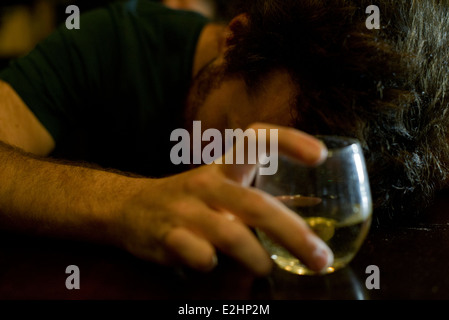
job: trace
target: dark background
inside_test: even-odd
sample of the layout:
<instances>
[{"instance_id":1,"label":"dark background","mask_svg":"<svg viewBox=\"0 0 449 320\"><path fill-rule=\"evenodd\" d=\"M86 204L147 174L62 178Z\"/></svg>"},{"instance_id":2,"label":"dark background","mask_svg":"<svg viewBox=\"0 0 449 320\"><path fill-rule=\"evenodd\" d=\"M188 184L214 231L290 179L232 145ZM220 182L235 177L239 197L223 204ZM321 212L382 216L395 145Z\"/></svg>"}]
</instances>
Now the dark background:
<instances>
[{"instance_id":1,"label":"dark background","mask_svg":"<svg viewBox=\"0 0 449 320\"><path fill-rule=\"evenodd\" d=\"M65 12L66 7L70 5L77 5L82 13L88 11L115 1L126 1L124 0L93 0L89 1L71 0L2 0L0 4L0 70L4 68L8 63L12 59L26 54L33 49L36 44L47 36L59 25L65 22L68 15ZM228 21L232 15L232 9L239 0L142 0L164 3L177 9L192 10L196 10L203 14L207 15L211 20L223 22Z\"/></svg>"}]
</instances>

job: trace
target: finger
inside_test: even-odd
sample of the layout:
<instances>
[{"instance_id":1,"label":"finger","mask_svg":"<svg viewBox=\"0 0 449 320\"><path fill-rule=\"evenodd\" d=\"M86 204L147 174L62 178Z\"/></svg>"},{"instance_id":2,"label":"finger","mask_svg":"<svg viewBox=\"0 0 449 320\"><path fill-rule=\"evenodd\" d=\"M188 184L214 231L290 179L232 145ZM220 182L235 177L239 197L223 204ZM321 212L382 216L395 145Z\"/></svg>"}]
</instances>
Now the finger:
<instances>
[{"instance_id":1,"label":"finger","mask_svg":"<svg viewBox=\"0 0 449 320\"><path fill-rule=\"evenodd\" d=\"M255 123L249 127L257 132L259 129L274 130L278 130L278 144L279 152L283 154L291 157L307 165L317 165L326 159L327 155L327 149L322 141L304 132L288 127L281 127L263 123ZM270 141L271 135L267 135L267 142L269 145Z\"/></svg>"},{"instance_id":2,"label":"finger","mask_svg":"<svg viewBox=\"0 0 449 320\"><path fill-rule=\"evenodd\" d=\"M214 247L209 242L202 238L183 228L177 228L168 232L165 238L165 247L175 256L176 256L181 263L199 271L208 272L215 268L217 264L217 259Z\"/></svg>"},{"instance_id":3,"label":"finger","mask_svg":"<svg viewBox=\"0 0 449 320\"><path fill-rule=\"evenodd\" d=\"M252 231L237 218L233 219L231 214L224 214L210 210L197 211L197 213L189 215L190 222L186 226L200 236L206 239L223 253L233 258L241 263L258 275L265 276L272 270L272 262L266 251L262 246Z\"/></svg>"},{"instance_id":4,"label":"finger","mask_svg":"<svg viewBox=\"0 0 449 320\"><path fill-rule=\"evenodd\" d=\"M218 207L231 212L236 215L245 223L251 226L259 228L272 237L272 239L287 248L292 254L296 256L309 267L316 271L320 271L329 266L333 260L333 255L331 251L323 241L310 229L305 221L301 217L278 201L273 197L259 190L241 187L236 183L229 181L214 189L204 195L209 203L212 203ZM221 195L227 194L226 199ZM227 200L232 198L232 202Z\"/></svg>"},{"instance_id":5,"label":"finger","mask_svg":"<svg viewBox=\"0 0 449 320\"><path fill-rule=\"evenodd\" d=\"M270 153L270 158L277 158L279 154L284 154L306 165L316 165L322 162L327 156L327 150L323 143L317 139L305 133L291 128L283 127L279 127L267 124L254 124L246 130L253 130L257 134L247 136L247 138L241 137L237 141L235 145L223 157L221 162L227 164L219 166L225 175L233 180L243 184L248 185L254 176L257 165L255 164L266 154L262 154L258 149L258 154L251 157L248 155L244 158L251 161L247 161L243 164L237 164L235 161L230 164L228 159L233 159L227 156L231 153L235 155L238 153L247 153L246 146L252 144L257 146L261 143L265 144L265 151ZM260 130L264 130L265 134L260 134ZM256 157L258 159L250 159Z\"/></svg>"}]
</instances>

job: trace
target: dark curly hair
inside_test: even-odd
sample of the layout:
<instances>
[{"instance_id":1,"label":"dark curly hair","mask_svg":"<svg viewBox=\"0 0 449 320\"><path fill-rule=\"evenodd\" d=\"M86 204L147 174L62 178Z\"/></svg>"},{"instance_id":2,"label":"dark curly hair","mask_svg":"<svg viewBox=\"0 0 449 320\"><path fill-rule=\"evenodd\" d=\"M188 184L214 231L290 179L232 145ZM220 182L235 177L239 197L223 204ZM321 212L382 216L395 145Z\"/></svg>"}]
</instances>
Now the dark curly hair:
<instances>
[{"instance_id":1,"label":"dark curly hair","mask_svg":"<svg viewBox=\"0 0 449 320\"><path fill-rule=\"evenodd\" d=\"M414 215L430 204L436 192L444 187L448 177L449 161L448 130L449 126L448 107L449 64L449 1L426 0L418 1L401 0L363 1L339 0L246 0L241 3L236 13L246 13L250 24L233 24L234 37L227 43L232 47L227 56L227 73L243 76L250 90L256 89L264 77L274 70L281 69L288 71L297 86L297 128L313 134L334 134L350 136L361 141L367 161L375 207L375 216L378 222L394 221L398 218ZM367 18L366 9L371 4L377 5L381 12L381 30L368 30L365 24Z\"/></svg>"}]
</instances>

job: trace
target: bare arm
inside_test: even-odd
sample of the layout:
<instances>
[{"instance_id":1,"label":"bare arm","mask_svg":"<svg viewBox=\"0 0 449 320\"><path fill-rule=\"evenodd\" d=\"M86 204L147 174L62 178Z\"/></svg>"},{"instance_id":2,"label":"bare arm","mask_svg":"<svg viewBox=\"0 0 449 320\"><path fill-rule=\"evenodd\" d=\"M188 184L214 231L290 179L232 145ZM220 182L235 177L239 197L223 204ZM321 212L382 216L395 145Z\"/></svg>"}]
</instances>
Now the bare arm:
<instances>
[{"instance_id":1,"label":"bare arm","mask_svg":"<svg viewBox=\"0 0 449 320\"><path fill-rule=\"evenodd\" d=\"M125 191L129 190L128 177L98 170L59 163L45 158L53 149L55 144L51 136L10 86L6 83L0 81L0 164L0 227L31 233L112 242L113 215L117 212L119 198L125 196Z\"/></svg>"},{"instance_id":2,"label":"bare arm","mask_svg":"<svg viewBox=\"0 0 449 320\"><path fill-rule=\"evenodd\" d=\"M44 157L54 148L54 140L10 87L0 82L0 142L0 219L0 227L30 233L101 242L118 246L141 258L168 265L183 264L199 270L209 270L216 265L215 251L219 250L239 261L258 274L267 274L271 268L271 261L249 227L259 227L266 231L302 259L313 269L320 270L332 262L332 253L318 237L311 232L304 221L269 195L242 185L241 182L252 168L215 165L202 167L176 176L158 180L138 178L77 165L58 163ZM322 145L307 135L291 129L281 128L279 132L279 148L311 165L322 159Z\"/></svg>"},{"instance_id":3,"label":"bare arm","mask_svg":"<svg viewBox=\"0 0 449 320\"><path fill-rule=\"evenodd\" d=\"M93 241L111 244L116 244L116 224L118 211L123 200L128 195L133 183L128 182L136 179L112 173L79 166L62 164L29 154L0 142L0 181L0 228L35 234Z\"/></svg>"},{"instance_id":4,"label":"bare arm","mask_svg":"<svg viewBox=\"0 0 449 320\"><path fill-rule=\"evenodd\" d=\"M55 143L52 137L25 104L10 85L0 80L0 140L6 143L20 148L27 152L42 156L47 155L53 150Z\"/></svg>"}]
</instances>

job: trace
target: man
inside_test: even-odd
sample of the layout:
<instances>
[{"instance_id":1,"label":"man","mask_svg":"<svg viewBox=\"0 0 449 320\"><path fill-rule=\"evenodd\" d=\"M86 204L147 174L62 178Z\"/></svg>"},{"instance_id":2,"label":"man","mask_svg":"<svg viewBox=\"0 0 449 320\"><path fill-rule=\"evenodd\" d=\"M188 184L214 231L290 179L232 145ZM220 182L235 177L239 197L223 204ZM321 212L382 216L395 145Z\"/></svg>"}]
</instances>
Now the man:
<instances>
[{"instance_id":1,"label":"man","mask_svg":"<svg viewBox=\"0 0 449 320\"><path fill-rule=\"evenodd\" d=\"M175 174L181 169L170 164L170 132L185 125L190 128L194 119L202 121L202 129L278 128L280 151L314 166L325 159L326 151L320 142L306 134L288 127L295 127L310 133L350 135L360 139L367 152L378 207L383 209L393 203L395 210L417 195L423 195L419 200L427 199L447 175L447 149L440 134L446 134L444 86L439 95L433 93L440 84L427 82L425 96L418 80L409 76L422 69L392 43L384 40L390 30L375 33L366 29L364 7L354 6L351 1L311 1L263 0L245 1L234 19L226 26L210 24L203 18L194 14L175 12L150 2L134 0L85 15L80 30L67 30L63 27L26 57L14 63L0 75L3 80L0 89L0 160L0 223L2 227L25 232L103 242L121 247L142 258L164 264L184 264L198 270L210 270L217 264L216 249L233 257L258 274L267 274L271 267L270 259L249 228L260 227L316 271L322 270L332 263L332 254L325 244L311 232L303 221L272 197L247 186L254 168L250 166L210 165ZM405 1L395 6L384 0L385 9L402 14L409 5ZM411 13L423 8L412 5ZM432 120L426 113L432 111Z\"/></svg>"}]
</instances>

